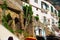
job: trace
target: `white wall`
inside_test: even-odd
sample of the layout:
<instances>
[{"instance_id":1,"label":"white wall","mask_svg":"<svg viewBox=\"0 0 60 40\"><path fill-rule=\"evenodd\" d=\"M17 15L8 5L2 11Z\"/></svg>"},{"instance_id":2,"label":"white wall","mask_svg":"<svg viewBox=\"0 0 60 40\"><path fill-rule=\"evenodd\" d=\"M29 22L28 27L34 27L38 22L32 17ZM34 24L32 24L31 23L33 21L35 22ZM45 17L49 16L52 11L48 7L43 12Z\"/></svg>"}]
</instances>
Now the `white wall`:
<instances>
[{"instance_id":1,"label":"white wall","mask_svg":"<svg viewBox=\"0 0 60 40\"><path fill-rule=\"evenodd\" d=\"M51 29L52 25L52 20L53 18L55 22L58 22L58 19L57 19L52 16L51 15L51 5L53 8L53 10L56 10L53 5L52 6L49 2L42 0L38 0L38 3L35 3L34 0L30 0L29 4L30 3L32 6L33 4L32 8L33 12L33 16L36 16L37 13L39 16L40 23L41 21L43 24L43 16L45 16L47 20L50 19L50 25L47 26ZM49 6L47 14L46 13L42 13L41 10L40 11L41 8L41 1L42 1L48 5ZM39 9L40 7L40 9L36 10L36 9L37 6ZM45 10L45 6L43 4L44 8ZM57 26L58 26L58 24L54 24ZM57 13L58 15L58 10ZM34 6L35 6L36 6L35 8ZM54 13L54 12L53 11L53 13Z\"/></svg>"},{"instance_id":2,"label":"white wall","mask_svg":"<svg viewBox=\"0 0 60 40\"><path fill-rule=\"evenodd\" d=\"M8 40L8 39L10 36L13 37L13 40L19 40L16 36L9 31L2 25L0 23L0 40Z\"/></svg>"}]
</instances>

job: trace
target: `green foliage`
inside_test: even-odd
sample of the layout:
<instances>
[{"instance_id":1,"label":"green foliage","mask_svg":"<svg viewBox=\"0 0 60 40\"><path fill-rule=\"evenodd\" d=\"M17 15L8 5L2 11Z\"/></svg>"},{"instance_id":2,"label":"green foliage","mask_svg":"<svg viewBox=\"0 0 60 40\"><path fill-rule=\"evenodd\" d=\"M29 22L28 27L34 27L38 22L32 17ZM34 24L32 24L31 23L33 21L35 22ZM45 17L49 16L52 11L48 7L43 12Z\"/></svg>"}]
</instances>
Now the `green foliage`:
<instances>
[{"instance_id":1,"label":"green foliage","mask_svg":"<svg viewBox=\"0 0 60 40\"><path fill-rule=\"evenodd\" d=\"M24 32L24 37L28 37L30 35L26 32Z\"/></svg>"},{"instance_id":2,"label":"green foliage","mask_svg":"<svg viewBox=\"0 0 60 40\"><path fill-rule=\"evenodd\" d=\"M39 20L39 16L35 16L36 21L38 21Z\"/></svg>"},{"instance_id":3,"label":"green foliage","mask_svg":"<svg viewBox=\"0 0 60 40\"><path fill-rule=\"evenodd\" d=\"M10 19L11 21L12 19L10 15L10 12L7 16L7 23Z\"/></svg>"},{"instance_id":4,"label":"green foliage","mask_svg":"<svg viewBox=\"0 0 60 40\"><path fill-rule=\"evenodd\" d=\"M18 33L22 34L23 30L19 29L21 30L17 30Z\"/></svg>"},{"instance_id":5,"label":"green foliage","mask_svg":"<svg viewBox=\"0 0 60 40\"><path fill-rule=\"evenodd\" d=\"M13 30L10 26L9 28L8 21L10 19L10 15L9 13L6 17L5 12L6 9L7 11L7 5L6 0L3 0L3 4L0 6L3 10L3 14L2 17L3 15L2 20L2 25L3 25L9 30L13 33Z\"/></svg>"},{"instance_id":6,"label":"green foliage","mask_svg":"<svg viewBox=\"0 0 60 40\"><path fill-rule=\"evenodd\" d=\"M32 8L32 6L31 5L27 6L28 5L24 6L23 5L24 15L25 19L30 22L32 18L33 13Z\"/></svg>"},{"instance_id":7,"label":"green foliage","mask_svg":"<svg viewBox=\"0 0 60 40\"><path fill-rule=\"evenodd\" d=\"M7 5L6 1L2 1L4 2L1 6L2 9L7 9Z\"/></svg>"},{"instance_id":8,"label":"green foliage","mask_svg":"<svg viewBox=\"0 0 60 40\"><path fill-rule=\"evenodd\" d=\"M7 21L8 19L6 15L4 15L2 19L2 24L9 30L13 33L13 29L10 27L9 26Z\"/></svg>"}]
</instances>

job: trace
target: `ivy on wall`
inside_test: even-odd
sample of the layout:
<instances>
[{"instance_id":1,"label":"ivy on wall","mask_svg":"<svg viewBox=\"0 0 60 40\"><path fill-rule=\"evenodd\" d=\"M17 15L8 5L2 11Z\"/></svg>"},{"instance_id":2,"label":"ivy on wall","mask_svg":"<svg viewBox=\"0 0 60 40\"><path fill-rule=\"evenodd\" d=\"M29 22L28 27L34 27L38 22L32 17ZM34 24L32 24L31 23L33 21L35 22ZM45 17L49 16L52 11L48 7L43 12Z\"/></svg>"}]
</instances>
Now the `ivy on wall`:
<instances>
[{"instance_id":1,"label":"ivy on wall","mask_svg":"<svg viewBox=\"0 0 60 40\"><path fill-rule=\"evenodd\" d=\"M36 21L38 21L39 20L39 16L35 16Z\"/></svg>"},{"instance_id":2,"label":"ivy on wall","mask_svg":"<svg viewBox=\"0 0 60 40\"><path fill-rule=\"evenodd\" d=\"M27 6L29 5L25 5L23 6L24 16L24 27L25 25L24 36L26 37L30 35L27 31L28 30L26 30L29 25L30 27L30 25L32 22L32 14L33 16L32 6L31 5Z\"/></svg>"},{"instance_id":3,"label":"ivy on wall","mask_svg":"<svg viewBox=\"0 0 60 40\"><path fill-rule=\"evenodd\" d=\"M6 28L11 32L13 33L13 29L8 25L8 21L7 23L9 16L8 18L5 14L5 16L3 16L2 21L2 23L5 27Z\"/></svg>"},{"instance_id":4,"label":"ivy on wall","mask_svg":"<svg viewBox=\"0 0 60 40\"><path fill-rule=\"evenodd\" d=\"M10 31L13 32L13 30L10 26L9 28L8 22L10 18L11 20L11 18L10 14L6 15L5 16L5 11L8 9L7 6L6 0L4 0L2 5L0 7L1 7L3 11L2 12L2 25L6 26L4 27L6 28Z\"/></svg>"}]
</instances>

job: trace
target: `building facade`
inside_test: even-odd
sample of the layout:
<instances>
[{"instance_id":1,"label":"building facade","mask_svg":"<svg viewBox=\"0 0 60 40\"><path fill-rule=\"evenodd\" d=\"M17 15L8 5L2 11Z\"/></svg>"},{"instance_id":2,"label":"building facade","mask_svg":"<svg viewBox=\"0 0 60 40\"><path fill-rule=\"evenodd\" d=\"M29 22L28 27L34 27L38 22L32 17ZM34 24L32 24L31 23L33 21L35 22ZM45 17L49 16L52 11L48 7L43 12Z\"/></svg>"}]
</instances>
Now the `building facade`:
<instances>
[{"instance_id":1,"label":"building facade","mask_svg":"<svg viewBox=\"0 0 60 40\"><path fill-rule=\"evenodd\" d=\"M32 10L33 10L33 16L37 16L38 15L39 16L39 20L43 25L40 25L40 26L42 29L45 29L43 28L43 25L44 25L45 27L48 28L46 29L47 32L47 29L49 29L49 31L53 32L54 31L54 34L55 34L55 32L59 31L59 29L58 29L58 20L60 19L58 18L58 11L55 9L55 7L51 4L50 3L44 0L28 0L27 2L26 0L23 0L24 2L23 2L23 5L32 5ZM38 26L39 26L39 25ZM38 33L37 34L38 34Z\"/></svg>"},{"instance_id":2,"label":"building facade","mask_svg":"<svg viewBox=\"0 0 60 40\"><path fill-rule=\"evenodd\" d=\"M30 30L29 32L30 32L30 34L32 34L32 35L38 35L38 36L49 36L52 33L56 35L56 32L58 32L60 30L58 29L58 21L59 21L59 18L58 18L58 11L56 10L55 7L48 2L44 0L20 0L20 1L19 0L17 1L17 0L14 0L12 1L12 0L10 0L6 2L8 3L8 10L6 10L7 12L6 12L7 14L10 13L13 20L13 25L12 25L13 30L15 31L15 29L14 28L19 27L20 28L20 26L24 28L23 22L24 20L23 20L23 9L22 6L28 5L28 6L31 5L32 6L33 16L38 16L39 17L39 21L38 22L35 19L33 21L34 22L34 27L29 28ZM18 22L15 22L15 18L18 18L19 21ZM15 40L18 40L18 39L15 39ZM19 24L19 22L21 23ZM1 3L1 0L0 3ZM5 36L6 37L7 35ZM12 13L14 13L12 14ZM0 8L1 9L1 8ZM2 12L1 12L2 13ZM19 25L18 24L19 24ZM31 24L30 25L31 25ZM2 31L1 31L2 32ZM31 31L31 32L30 31ZM4 33L4 32L3 32ZM9 33L9 32L8 33ZM9 34L8 34L9 35ZM12 35L12 34L11 34ZM18 35L19 36L19 35ZM2 37L1 38L2 38Z\"/></svg>"}]
</instances>

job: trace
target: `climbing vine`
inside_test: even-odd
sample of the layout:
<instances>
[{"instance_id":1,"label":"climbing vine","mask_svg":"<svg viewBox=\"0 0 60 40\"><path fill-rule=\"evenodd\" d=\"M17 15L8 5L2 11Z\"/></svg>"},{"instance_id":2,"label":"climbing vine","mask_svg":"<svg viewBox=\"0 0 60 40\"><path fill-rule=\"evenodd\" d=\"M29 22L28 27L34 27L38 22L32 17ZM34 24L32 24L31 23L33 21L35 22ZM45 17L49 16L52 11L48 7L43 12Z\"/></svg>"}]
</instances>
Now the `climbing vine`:
<instances>
[{"instance_id":1,"label":"climbing vine","mask_svg":"<svg viewBox=\"0 0 60 40\"><path fill-rule=\"evenodd\" d=\"M23 5L24 17L25 21L25 25L30 23L32 20L33 11L32 10L32 6L30 4L29 6L25 5L24 7Z\"/></svg>"},{"instance_id":2,"label":"climbing vine","mask_svg":"<svg viewBox=\"0 0 60 40\"><path fill-rule=\"evenodd\" d=\"M39 20L39 16L35 16L36 21L38 21Z\"/></svg>"},{"instance_id":3,"label":"climbing vine","mask_svg":"<svg viewBox=\"0 0 60 40\"><path fill-rule=\"evenodd\" d=\"M8 21L11 17L10 14L6 15L5 16L5 11L8 9L7 6L6 0L4 0L2 6L1 4L2 11L3 9L2 14L2 25L3 25L9 30L12 32L13 32L13 30L10 26L9 28Z\"/></svg>"},{"instance_id":4,"label":"climbing vine","mask_svg":"<svg viewBox=\"0 0 60 40\"><path fill-rule=\"evenodd\" d=\"M24 24L25 28L24 33L25 38L26 36L30 36L29 35L26 29L27 29L27 28L32 22L32 14L33 16L32 6L31 5L27 6L29 5L25 5L24 7L23 5L24 17Z\"/></svg>"}]
</instances>

